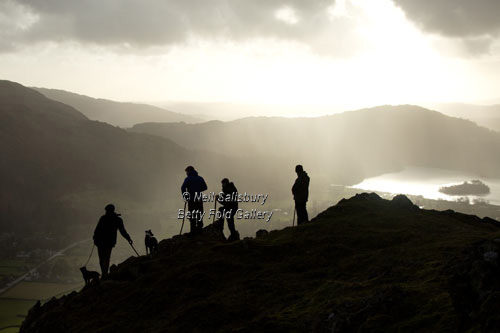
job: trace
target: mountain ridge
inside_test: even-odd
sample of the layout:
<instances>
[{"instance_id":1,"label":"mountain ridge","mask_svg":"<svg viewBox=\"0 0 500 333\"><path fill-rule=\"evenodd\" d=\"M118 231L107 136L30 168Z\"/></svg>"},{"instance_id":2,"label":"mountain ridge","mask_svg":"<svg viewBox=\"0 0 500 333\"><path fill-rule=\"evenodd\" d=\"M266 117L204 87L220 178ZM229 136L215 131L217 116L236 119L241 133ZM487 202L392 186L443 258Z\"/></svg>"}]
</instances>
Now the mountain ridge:
<instances>
[{"instance_id":1,"label":"mountain ridge","mask_svg":"<svg viewBox=\"0 0 500 333\"><path fill-rule=\"evenodd\" d=\"M126 128L138 123L150 121L175 122L184 122L193 123L202 122L203 120L193 116L167 110L159 107L141 103L123 102L118 102L107 99L95 98L80 94L58 89L50 89L37 87L33 89L41 93L50 99L70 105L84 114L91 119L105 122L117 126Z\"/></svg>"},{"instance_id":2,"label":"mountain ridge","mask_svg":"<svg viewBox=\"0 0 500 333\"><path fill-rule=\"evenodd\" d=\"M500 131L500 105L499 103L483 105L463 103L440 103L432 106L442 111L441 112L450 116L467 119L473 121L479 125L496 131Z\"/></svg>"},{"instance_id":3,"label":"mountain ridge","mask_svg":"<svg viewBox=\"0 0 500 333\"><path fill-rule=\"evenodd\" d=\"M20 101L29 107L32 111L36 111L42 108L40 111L46 112L50 112L53 114L71 114L75 119L84 120L88 120L88 118L82 113L74 108L63 103L51 100L41 93L31 89L25 89L25 87L16 82L5 80L0 80L2 87L0 91L0 98L3 104L12 107L21 104ZM55 105L59 107L53 108L49 107ZM62 108L65 112L60 112Z\"/></svg>"}]
</instances>

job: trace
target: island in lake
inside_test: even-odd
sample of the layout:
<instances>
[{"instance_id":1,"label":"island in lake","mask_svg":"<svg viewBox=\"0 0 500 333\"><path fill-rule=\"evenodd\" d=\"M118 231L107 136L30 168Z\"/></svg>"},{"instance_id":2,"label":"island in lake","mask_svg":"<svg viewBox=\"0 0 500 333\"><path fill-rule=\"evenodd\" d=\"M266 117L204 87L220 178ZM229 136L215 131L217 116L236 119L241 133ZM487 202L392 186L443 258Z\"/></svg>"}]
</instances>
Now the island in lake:
<instances>
[{"instance_id":1,"label":"island in lake","mask_svg":"<svg viewBox=\"0 0 500 333\"><path fill-rule=\"evenodd\" d=\"M486 195L490 193L490 188L484 183L479 180L471 180L470 182L466 181L464 183L460 184L441 187L439 190L439 192L449 195L456 196L472 195L476 195L480 196L482 195Z\"/></svg>"}]
</instances>

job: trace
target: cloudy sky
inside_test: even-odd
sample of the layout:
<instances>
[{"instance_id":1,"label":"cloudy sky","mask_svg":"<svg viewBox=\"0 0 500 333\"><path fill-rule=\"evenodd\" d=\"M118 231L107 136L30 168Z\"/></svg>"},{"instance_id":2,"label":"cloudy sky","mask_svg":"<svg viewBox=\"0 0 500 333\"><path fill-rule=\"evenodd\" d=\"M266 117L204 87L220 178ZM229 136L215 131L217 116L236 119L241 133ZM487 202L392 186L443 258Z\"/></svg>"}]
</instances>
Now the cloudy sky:
<instances>
[{"instance_id":1,"label":"cloudy sky","mask_svg":"<svg viewBox=\"0 0 500 333\"><path fill-rule=\"evenodd\" d=\"M126 101L157 101L222 102L260 104L331 105L349 108L388 104L459 101L468 102L485 102L499 99L500 69L500 0L209 0L0 0L0 77L33 86L63 89L93 96Z\"/></svg>"}]
</instances>

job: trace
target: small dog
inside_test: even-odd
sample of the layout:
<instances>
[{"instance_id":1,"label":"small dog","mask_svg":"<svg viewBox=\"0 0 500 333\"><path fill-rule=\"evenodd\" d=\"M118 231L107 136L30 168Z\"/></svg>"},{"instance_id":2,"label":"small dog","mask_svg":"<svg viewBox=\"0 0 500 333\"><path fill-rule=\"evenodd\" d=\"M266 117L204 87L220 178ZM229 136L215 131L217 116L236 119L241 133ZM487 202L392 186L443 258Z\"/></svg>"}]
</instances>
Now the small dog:
<instances>
[{"instance_id":1,"label":"small dog","mask_svg":"<svg viewBox=\"0 0 500 333\"><path fill-rule=\"evenodd\" d=\"M86 267L84 266L85 267L81 267L80 270L82 272L83 278L85 282L85 286L88 286L92 284L90 283L96 283L96 285L99 281L100 275L98 272L94 271L88 271Z\"/></svg>"},{"instance_id":2,"label":"small dog","mask_svg":"<svg viewBox=\"0 0 500 333\"><path fill-rule=\"evenodd\" d=\"M158 242L156 238L154 236L151 230L146 230L145 232L146 234L145 239L146 255L148 255L148 249L149 251L150 256L151 255L158 250Z\"/></svg>"}]
</instances>

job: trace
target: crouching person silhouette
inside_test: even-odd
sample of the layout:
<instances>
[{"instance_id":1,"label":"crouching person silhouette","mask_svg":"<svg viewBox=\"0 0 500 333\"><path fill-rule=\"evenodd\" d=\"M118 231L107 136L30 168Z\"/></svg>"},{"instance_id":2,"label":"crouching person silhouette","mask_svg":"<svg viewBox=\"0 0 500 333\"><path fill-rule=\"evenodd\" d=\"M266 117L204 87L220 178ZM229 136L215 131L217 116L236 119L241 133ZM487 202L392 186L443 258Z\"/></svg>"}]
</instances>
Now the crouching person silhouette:
<instances>
[{"instance_id":1,"label":"crouching person silhouette","mask_svg":"<svg viewBox=\"0 0 500 333\"><path fill-rule=\"evenodd\" d=\"M235 228L234 217L238 209L237 192L235 185L226 178L221 180L222 186L222 197L216 196L216 200L222 205L219 209L220 218L215 222L215 226L221 230L223 230L224 224L224 219L226 216L228 228L230 231L230 235L227 241L235 241L240 239L240 236L238 232Z\"/></svg>"},{"instance_id":2,"label":"crouching person silhouette","mask_svg":"<svg viewBox=\"0 0 500 333\"><path fill-rule=\"evenodd\" d=\"M117 237L117 231L119 230L122 236L131 244L134 243L125 229L123 221L120 216L120 214L115 213L115 206L109 203L105 208L105 214L100 219L95 229L93 239L95 244L98 249L98 253L102 276L103 277L107 276L109 267L112 249L116 245Z\"/></svg>"}]
</instances>

